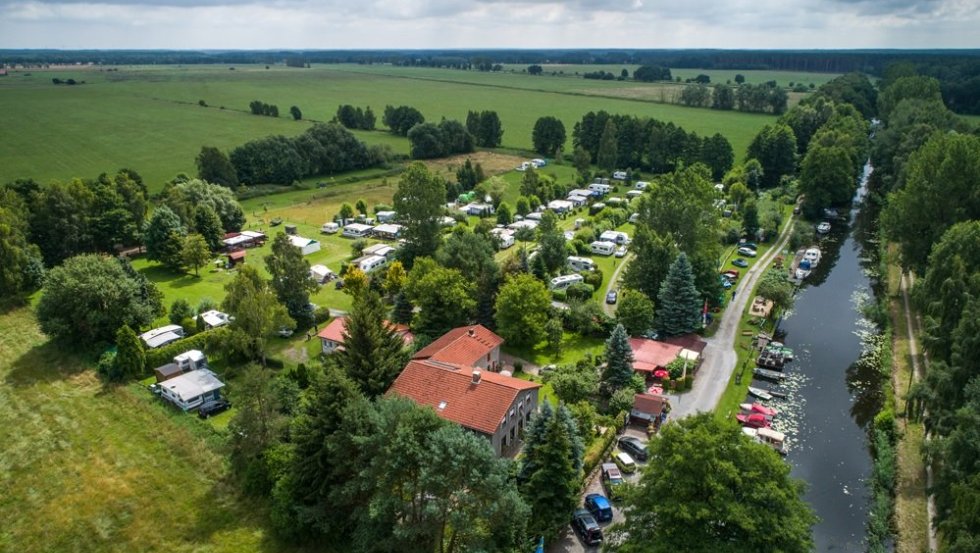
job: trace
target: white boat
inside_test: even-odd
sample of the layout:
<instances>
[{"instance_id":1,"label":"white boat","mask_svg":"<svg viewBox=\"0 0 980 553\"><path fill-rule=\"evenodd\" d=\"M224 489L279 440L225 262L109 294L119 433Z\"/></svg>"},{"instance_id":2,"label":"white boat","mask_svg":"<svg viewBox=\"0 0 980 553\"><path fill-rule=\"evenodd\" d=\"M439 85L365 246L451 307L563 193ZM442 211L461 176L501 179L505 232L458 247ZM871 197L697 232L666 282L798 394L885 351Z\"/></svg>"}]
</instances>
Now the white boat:
<instances>
[{"instance_id":1,"label":"white boat","mask_svg":"<svg viewBox=\"0 0 980 553\"><path fill-rule=\"evenodd\" d=\"M831 228L831 224L827 221L823 221L816 226L816 231L821 234L826 234L830 232Z\"/></svg>"},{"instance_id":2,"label":"white boat","mask_svg":"<svg viewBox=\"0 0 980 553\"><path fill-rule=\"evenodd\" d=\"M756 430L756 439L762 443L770 446L778 453L785 456L787 453L786 438L784 433L774 430L771 428L760 428Z\"/></svg>"},{"instance_id":3,"label":"white boat","mask_svg":"<svg viewBox=\"0 0 980 553\"><path fill-rule=\"evenodd\" d=\"M811 263L804 259L800 261L795 272L795 278L801 281L808 277L812 273L812 268Z\"/></svg>"},{"instance_id":4,"label":"white boat","mask_svg":"<svg viewBox=\"0 0 980 553\"><path fill-rule=\"evenodd\" d=\"M805 250L802 260L810 262L811 269L818 266L822 256L821 250L818 247L814 246Z\"/></svg>"},{"instance_id":5,"label":"white boat","mask_svg":"<svg viewBox=\"0 0 980 553\"><path fill-rule=\"evenodd\" d=\"M770 400L774 397L769 392L763 389L754 387L748 387L748 393L753 396L759 399L764 400Z\"/></svg>"}]
</instances>

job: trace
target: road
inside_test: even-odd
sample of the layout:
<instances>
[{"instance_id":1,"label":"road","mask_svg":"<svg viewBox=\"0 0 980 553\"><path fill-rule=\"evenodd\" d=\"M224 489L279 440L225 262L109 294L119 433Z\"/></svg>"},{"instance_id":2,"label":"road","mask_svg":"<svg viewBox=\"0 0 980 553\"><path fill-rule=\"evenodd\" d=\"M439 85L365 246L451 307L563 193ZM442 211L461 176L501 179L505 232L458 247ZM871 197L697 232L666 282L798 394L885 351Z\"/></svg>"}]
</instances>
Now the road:
<instances>
[{"instance_id":1,"label":"road","mask_svg":"<svg viewBox=\"0 0 980 553\"><path fill-rule=\"evenodd\" d=\"M737 356L734 346L741 318L748 303L752 298L751 292L761 276L769 266L773 258L780 253L788 240L795 221L792 217L781 234L777 243L742 275L739 285L735 286L736 293L735 298L724 311L717 331L712 337L705 340L707 344L703 354L704 360L695 378L692 390L683 394L670 394L672 410L671 418L685 417L700 412L713 411L725 391L737 362Z\"/></svg>"},{"instance_id":2,"label":"road","mask_svg":"<svg viewBox=\"0 0 980 553\"><path fill-rule=\"evenodd\" d=\"M605 292L600 299L605 313L611 317L615 316L615 305L612 305L605 303L605 298L608 293L616 287L620 273L633 257L633 253L628 253L616 267L613 273L608 280Z\"/></svg>"}]
</instances>

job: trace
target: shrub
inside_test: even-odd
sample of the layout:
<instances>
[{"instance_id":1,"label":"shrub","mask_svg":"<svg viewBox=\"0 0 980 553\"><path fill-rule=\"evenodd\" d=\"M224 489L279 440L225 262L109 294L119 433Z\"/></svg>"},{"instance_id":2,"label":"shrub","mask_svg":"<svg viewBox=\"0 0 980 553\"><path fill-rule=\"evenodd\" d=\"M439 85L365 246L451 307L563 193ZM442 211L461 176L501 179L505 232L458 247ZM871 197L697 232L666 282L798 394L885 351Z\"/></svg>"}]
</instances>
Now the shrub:
<instances>
[{"instance_id":1,"label":"shrub","mask_svg":"<svg viewBox=\"0 0 980 553\"><path fill-rule=\"evenodd\" d=\"M604 276L601 270L597 268L595 270L582 273L584 279L584 283L592 286L593 290L600 289L602 284Z\"/></svg>"},{"instance_id":2,"label":"shrub","mask_svg":"<svg viewBox=\"0 0 980 553\"><path fill-rule=\"evenodd\" d=\"M191 307L187 301L181 298L176 300L172 303L168 317L171 324L183 325L184 320L188 318L193 317L194 313Z\"/></svg>"},{"instance_id":3,"label":"shrub","mask_svg":"<svg viewBox=\"0 0 980 553\"><path fill-rule=\"evenodd\" d=\"M567 294L566 290L552 290L552 298L556 301L563 302L567 300Z\"/></svg>"},{"instance_id":4,"label":"shrub","mask_svg":"<svg viewBox=\"0 0 980 553\"><path fill-rule=\"evenodd\" d=\"M178 340L163 347L146 351L146 367L148 371L168 363L172 362L173 357L188 350L199 349L210 355L218 353L229 332L228 327L221 327Z\"/></svg>"},{"instance_id":5,"label":"shrub","mask_svg":"<svg viewBox=\"0 0 980 553\"><path fill-rule=\"evenodd\" d=\"M570 285L566 290L566 295L568 299L575 299L588 300L592 295L595 289L592 285L583 282Z\"/></svg>"},{"instance_id":6,"label":"shrub","mask_svg":"<svg viewBox=\"0 0 980 553\"><path fill-rule=\"evenodd\" d=\"M320 306L315 309L314 314L314 321L317 325L325 323L330 319L330 312L329 308Z\"/></svg>"},{"instance_id":7,"label":"shrub","mask_svg":"<svg viewBox=\"0 0 980 553\"><path fill-rule=\"evenodd\" d=\"M113 381L118 380L115 361L116 355L116 351L107 351L100 356L97 366L97 374L103 379L107 381Z\"/></svg>"}]
</instances>

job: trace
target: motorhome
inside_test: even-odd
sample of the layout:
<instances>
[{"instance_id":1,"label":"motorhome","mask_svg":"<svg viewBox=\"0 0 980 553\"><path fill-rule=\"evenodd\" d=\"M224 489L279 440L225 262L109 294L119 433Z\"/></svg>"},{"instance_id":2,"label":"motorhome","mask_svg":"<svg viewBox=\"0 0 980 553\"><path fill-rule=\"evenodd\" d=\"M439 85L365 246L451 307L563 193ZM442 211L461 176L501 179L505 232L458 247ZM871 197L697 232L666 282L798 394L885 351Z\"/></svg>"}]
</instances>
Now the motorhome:
<instances>
[{"instance_id":1,"label":"motorhome","mask_svg":"<svg viewBox=\"0 0 980 553\"><path fill-rule=\"evenodd\" d=\"M607 255L613 255L616 249L616 243L607 241L595 241L590 244L590 249L593 254L609 256Z\"/></svg>"},{"instance_id":2,"label":"motorhome","mask_svg":"<svg viewBox=\"0 0 980 553\"><path fill-rule=\"evenodd\" d=\"M569 256L567 259L567 265L572 269L576 271L590 271L595 270L596 266L595 262L589 258L573 256Z\"/></svg>"},{"instance_id":3,"label":"motorhome","mask_svg":"<svg viewBox=\"0 0 980 553\"><path fill-rule=\"evenodd\" d=\"M372 225L356 223L352 223L343 228L342 237L353 238L360 238L368 236L373 229Z\"/></svg>"},{"instance_id":4,"label":"motorhome","mask_svg":"<svg viewBox=\"0 0 980 553\"><path fill-rule=\"evenodd\" d=\"M631 190L626 192L626 195L629 200L632 200L639 197L643 195L643 192L640 190Z\"/></svg>"},{"instance_id":5,"label":"motorhome","mask_svg":"<svg viewBox=\"0 0 980 553\"><path fill-rule=\"evenodd\" d=\"M615 171L613 174L612 178L615 180L626 180L628 174L624 171Z\"/></svg>"},{"instance_id":6,"label":"motorhome","mask_svg":"<svg viewBox=\"0 0 980 553\"><path fill-rule=\"evenodd\" d=\"M367 274L368 274L377 269L383 267L387 264L387 259L378 255L368 255L357 259L352 262L354 264L362 271Z\"/></svg>"},{"instance_id":7,"label":"motorhome","mask_svg":"<svg viewBox=\"0 0 980 553\"><path fill-rule=\"evenodd\" d=\"M636 190L642 191L646 189L649 185L650 183L646 181L637 181L634 186Z\"/></svg>"},{"instance_id":8,"label":"motorhome","mask_svg":"<svg viewBox=\"0 0 980 553\"><path fill-rule=\"evenodd\" d=\"M565 275L556 277L551 280L549 286L550 290L565 290L571 285L584 282L584 279L581 275L575 274Z\"/></svg>"},{"instance_id":9,"label":"motorhome","mask_svg":"<svg viewBox=\"0 0 980 553\"><path fill-rule=\"evenodd\" d=\"M607 230L607 231L602 232L599 238L600 241L604 241L613 242L620 245L624 245L629 243L630 241L629 237L626 233L618 231Z\"/></svg>"},{"instance_id":10,"label":"motorhome","mask_svg":"<svg viewBox=\"0 0 980 553\"><path fill-rule=\"evenodd\" d=\"M607 194L612 190L612 186L607 184L593 183L588 186L588 189L594 193L599 195L603 195Z\"/></svg>"},{"instance_id":11,"label":"motorhome","mask_svg":"<svg viewBox=\"0 0 980 553\"><path fill-rule=\"evenodd\" d=\"M334 234L340 230L340 225L334 222L330 222L322 225L321 229L321 233L326 234Z\"/></svg>"}]
</instances>

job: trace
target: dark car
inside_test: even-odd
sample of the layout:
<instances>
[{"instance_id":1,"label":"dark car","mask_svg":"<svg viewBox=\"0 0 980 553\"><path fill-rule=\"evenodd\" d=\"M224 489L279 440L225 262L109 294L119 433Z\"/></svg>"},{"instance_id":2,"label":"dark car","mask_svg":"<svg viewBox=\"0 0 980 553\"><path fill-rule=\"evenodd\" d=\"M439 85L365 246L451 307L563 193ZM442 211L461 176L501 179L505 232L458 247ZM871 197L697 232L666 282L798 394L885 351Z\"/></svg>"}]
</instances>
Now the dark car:
<instances>
[{"instance_id":1,"label":"dark car","mask_svg":"<svg viewBox=\"0 0 980 553\"><path fill-rule=\"evenodd\" d=\"M607 522L612 520L613 516L612 507L610 501L604 496L600 494L594 493L586 496L584 500L585 507L593 516L599 522Z\"/></svg>"},{"instance_id":2,"label":"dark car","mask_svg":"<svg viewBox=\"0 0 980 553\"><path fill-rule=\"evenodd\" d=\"M738 267L745 268L749 266L749 264L747 260L743 258L737 258L732 261L732 264Z\"/></svg>"},{"instance_id":3,"label":"dark car","mask_svg":"<svg viewBox=\"0 0 980 553\"><path fill-rule=\"evenodd\" d=\"M200 406L198 411L199 417L203 419L209 418L210 416L218 414L230 408L231 404L228 400L221 398L209 401Z\"/></svg>"},{"instance_id":4,"label":"dark car","mask_svg":"<svg viewBox=\"0 0 980 553\"><path fill-rule=\"evenodd\" d=\"M625 452L629 454L637 460L645 462L648 457L648 451L646 446L637 438L629 436L620 438L618 446Z\"/></svg>"},{"instance_id":5,"label":"dark car","mask_svg":"<svg viewBox=\"0 0 980 553\"><path fill-rule=\"evenodd\" d=\"M618 292L614 290L607 293L606 298L606 303L611 305L617 303L618 297Z\"/></svg>"},{"instance_id":6,"label":"dark car","mask_svg":"<svg viewBox=\"0 0 980 553\"><path fill-rule=\"evenodd\" d=\"M602 531L595 519L586 509L577 509L574 514L572 521L572 527L586 545L593 546L601 544L603 539Z\"/></svg>"},{"instance_id":7,"label":"dark car","mask_svg":"<svg viewBox=\"0 0 980 553\"><path fill-rule=\"evenodd\" d=\"M739 247L745 247L749 248L753 250L757 250L758 248L757 244L753 242L747 241L743 242L738 243Z\"/></svg>"}]
</instances>

